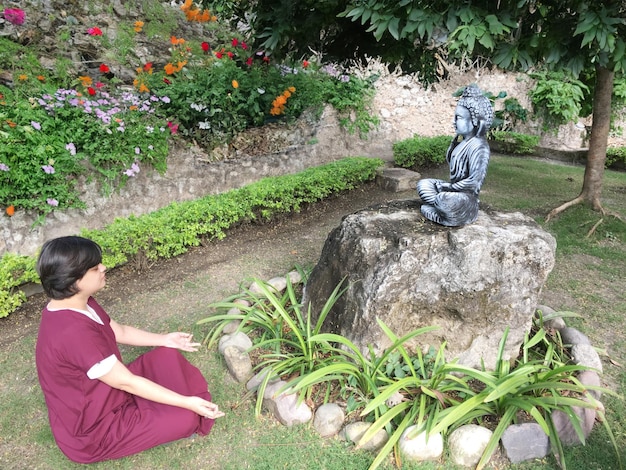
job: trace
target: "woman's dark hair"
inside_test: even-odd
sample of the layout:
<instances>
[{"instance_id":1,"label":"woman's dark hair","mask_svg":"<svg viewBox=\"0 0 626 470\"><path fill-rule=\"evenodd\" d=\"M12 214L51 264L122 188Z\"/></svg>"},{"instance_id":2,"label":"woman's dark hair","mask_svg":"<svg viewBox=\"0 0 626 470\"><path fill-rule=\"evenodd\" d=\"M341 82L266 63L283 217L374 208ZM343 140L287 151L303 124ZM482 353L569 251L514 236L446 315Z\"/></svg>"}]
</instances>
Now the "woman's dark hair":
<instances>
[{"instance_id":1,"label":"woman's dark hair","mask_svg":"<svg viewBox=\"0 0 626 470\"><path fill-rule=\"evenodd\" d=\"M44 290L49 297L56 300L60 300L71 297L78 292L75 282L83 277L88 270L101 263L102 259L102 254L100 246L91 240L76 236L66 236L50 240L44 243L36 265L37 272Z\"/></svg>"}]
</instances>

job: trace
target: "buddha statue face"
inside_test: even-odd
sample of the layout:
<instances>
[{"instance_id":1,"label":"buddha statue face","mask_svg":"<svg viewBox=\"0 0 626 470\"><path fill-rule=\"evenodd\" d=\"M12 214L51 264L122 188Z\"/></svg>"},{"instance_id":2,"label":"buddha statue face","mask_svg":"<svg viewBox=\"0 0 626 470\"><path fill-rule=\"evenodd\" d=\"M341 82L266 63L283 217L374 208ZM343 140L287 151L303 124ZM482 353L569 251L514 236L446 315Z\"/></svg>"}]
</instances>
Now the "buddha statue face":
<instances>
[{"instance_id":1,"label":"buddha statue face","mask_svg":"<svg viewBox=\"0 0 626 470\"><path fill-rule=\"evenodd\" d=\"M455 128L458 135L466 136L472 133L475 127L472 121L472 118L469 110L463 106L458 105L455 112L454 121Z\"/></svg>"},{"instance_id":2,"label":"buddha statue face","mask_svg":"<svg viewBox=\"0 0 626 470\"><path fill-rule=\"evenodd\" d=\"M479 135L484 135L490 127L493 121L494 113L491 103L488 98L483 95L479 88L474 85L467 86L457 104L457 114L459 106L468 111L473 128L478 130ZM464 135L468 134L458 131L457 129L457 133Z\"/></svg>"}]
</instances>

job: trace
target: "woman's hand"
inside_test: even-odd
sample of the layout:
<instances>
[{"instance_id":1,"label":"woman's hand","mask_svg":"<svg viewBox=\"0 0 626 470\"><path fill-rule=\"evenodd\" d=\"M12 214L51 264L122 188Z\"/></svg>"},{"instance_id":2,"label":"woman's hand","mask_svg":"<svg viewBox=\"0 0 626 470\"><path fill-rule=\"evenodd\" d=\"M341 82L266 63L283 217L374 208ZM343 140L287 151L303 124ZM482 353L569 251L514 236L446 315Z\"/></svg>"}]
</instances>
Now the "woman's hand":
<instances>
[{"instance_id":1,"label":"woman's hand","mask_svg":"<svg viewBox=\"0 0 626 470\"><path fill-rule=\"evenodd\" d=\"M209 401L205 400L200 397L194 396L188 397L189 401L189 409L192 411L205 418L211 419L215 419L225 416L224 412L220 411L217 405Z\"/></svg>"},{"instance_id":2,"label":"woman's hand","mask_svg":"<svg viewBox=\"0 0 626 470\"><path fill-rule=\"evenodd\" d=\"M189 352L193 352L197 351L201 343L197 343L192 342L193 336L192 334L180 332L174 332L165 335L164 343L163 345L170 348L175 348L180 350Z\"/></svg>"}]
</instances>

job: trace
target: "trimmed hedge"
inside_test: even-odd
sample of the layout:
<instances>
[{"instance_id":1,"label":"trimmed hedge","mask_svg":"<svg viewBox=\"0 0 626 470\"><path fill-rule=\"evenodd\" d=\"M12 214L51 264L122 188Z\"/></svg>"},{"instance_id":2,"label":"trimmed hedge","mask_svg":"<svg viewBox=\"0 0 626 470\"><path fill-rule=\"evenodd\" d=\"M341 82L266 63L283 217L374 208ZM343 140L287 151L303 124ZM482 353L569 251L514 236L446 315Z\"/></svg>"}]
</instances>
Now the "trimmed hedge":
<instances>
[{"instance_id":1,"label":"trimmed hedge","mask_svg":"<svg viewBox=\"0 0 626 470\"><path fill-rule=\"evenodd\" d=\"M414 136L415 137L396 142L393 146L394 163L400 167L415 170L424 166L430 166L445 163L446 159L446 153L451 141L451 137L447 136L426 137Z\"/></svg>"},{"instance_id":2,"label":"trimmed hedge","mask_svg":"<svg viewBox=\"0 0 626 470\"><path fill-rule=\"evenodd\" d=\"M223 239L226 235L226 230L244 222L259 219L269 219L278 214L300 211L303 205L319 201L335 193L353 189L375 178L378 168L384 164L383 160L363 157L351 157L317 167L310 168L298 174L265 178L245 187L191 201L177 202L149 214L115 219L112 223L100 230L83 230L80 235L92 239L103 248L103 262L109 269L124 264L138 257L145 257L149 259L170 258L184 253L191 247L213 239ZM15 310L27 299L19 287L25 283L38 281L35 269L36 257L7 254L0 258L0 318L5 317Z\"/></svg>"}]
</instances>

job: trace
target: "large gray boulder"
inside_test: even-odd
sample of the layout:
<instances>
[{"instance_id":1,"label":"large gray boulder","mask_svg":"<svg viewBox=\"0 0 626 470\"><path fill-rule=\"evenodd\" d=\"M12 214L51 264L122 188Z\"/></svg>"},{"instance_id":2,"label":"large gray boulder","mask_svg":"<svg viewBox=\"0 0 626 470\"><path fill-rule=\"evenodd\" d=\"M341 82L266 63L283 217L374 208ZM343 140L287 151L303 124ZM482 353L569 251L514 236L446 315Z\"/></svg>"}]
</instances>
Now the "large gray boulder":
<instances>
[{"instance_id":1,"label":"large gray boulder","mask_svg":"<svg viewBox=\"0 0 626 470\"><path fill-rule=\"evenodd\" d=\"M516 358L525 333L529 330L542 288L555 262L556 240L531 219L519 213L504 213L481 211L477 221L464 227L450 228L437 225L422 218L419 200L401 200L370 207L348 216L328 236L320 258L305 287L304 302L311 305L314 315L318 315L334 288L343 280L347 290L339 299L325 321L325 330L341 334L353 341L365 353L370 345L377 353L390 346L390 342L375 320L381 319L396 335L401 336L417 328L433 325L440 327L437 331L420 336L408 343L410 348L436 346L446 342L446 360L458 358L460 363L473 367L494 368L499 343L506 328L509 332L504 354L505 359Z\"/></svg>"}]
</instances>

